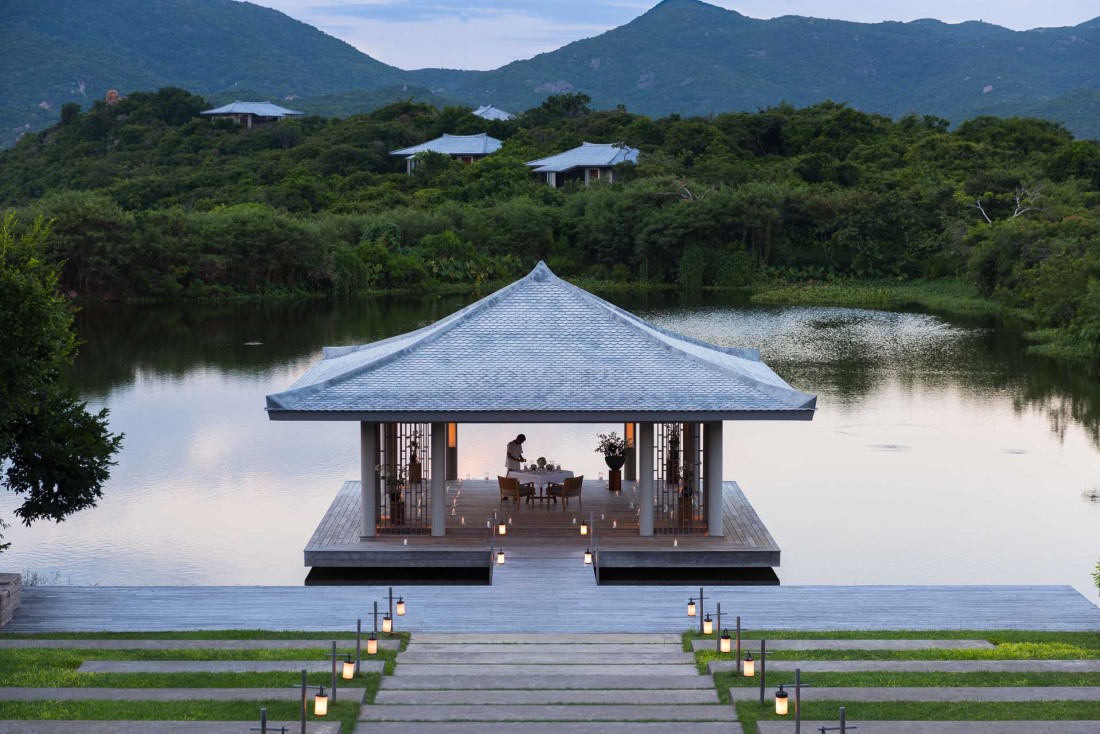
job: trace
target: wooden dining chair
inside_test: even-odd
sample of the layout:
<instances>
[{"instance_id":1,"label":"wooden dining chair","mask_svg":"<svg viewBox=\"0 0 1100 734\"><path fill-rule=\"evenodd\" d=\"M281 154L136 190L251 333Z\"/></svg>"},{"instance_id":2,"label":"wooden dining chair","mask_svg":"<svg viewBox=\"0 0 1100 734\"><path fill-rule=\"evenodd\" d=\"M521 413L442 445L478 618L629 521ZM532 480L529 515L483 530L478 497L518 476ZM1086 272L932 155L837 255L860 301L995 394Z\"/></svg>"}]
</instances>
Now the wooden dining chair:
<instances>
[{"instance_id":1,"label":"wooden dining chair","mask_svg":"<svg viewBox=\"0 0 1100 734\"><path fill-rule=\"evenodd\" d=\"M526 498L526 502L530 503L535 493L534 482L521 484L518 478L514 477L504 477L498 476L498 483L500 491L500 503L503 504L506 499L513 499L516 509L518 509L520 497Z\"/></svg>"},{"instance_id":2,"label":"wooden dining chair","mask_svg":"<svg viewBox=\"0 0 1100 734\"><path fill-rule=\"evenodd\" d=\"M562 484L554 483L550 483L547 487L547 495L555 499L559 497L562 499L562 510L566 509L569 504L569 499L573 497L577 498L580 506L583 510L583 501L581 497L582 493L584 476L582 475L577 477L565 478Z\"/></svg>"}]
</instances>

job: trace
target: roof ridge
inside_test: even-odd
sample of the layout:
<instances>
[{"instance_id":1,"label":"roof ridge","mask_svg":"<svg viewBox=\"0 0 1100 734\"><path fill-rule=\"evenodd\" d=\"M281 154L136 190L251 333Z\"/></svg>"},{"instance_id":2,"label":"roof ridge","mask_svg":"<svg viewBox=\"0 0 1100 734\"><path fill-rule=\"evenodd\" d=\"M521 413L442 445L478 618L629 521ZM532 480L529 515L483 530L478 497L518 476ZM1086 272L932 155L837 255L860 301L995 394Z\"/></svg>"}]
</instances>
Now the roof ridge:
<instances>
[{"instance_id":1,"label":"roof ridge","mask_svg":"<svg viewBox=\"0 0 1100 734\"><path fill-rule=\"evenodd\" d=\"M480 311L497 302L529 280L535 281L533 277L539 269L538 265L528 275L514 282L434 323L415 331L363 345L335 357L344 356L373 347L388 341L394 341L420 333L425 332L422 337L409 340L408 344L403 347L321 381L273 394L267 397L268 407L287 407L280 398L286 397L308 395L338 384L389 363L409 353L413 348L433 341L451 330L468 315L476 311ZM539 265L549 272L544 263L540 261Z\"/></svg>"},{"instance_id":2,"label":"roof ridge","mask_svg":"<svg viewBox=\"0 0 1100 734\"><path fill-rule=\"evenodd\" d=\"M758 350L725 347L656 326L625 310L595 295L556 276L546 266L546 272L582 298L606 309L616 318L673 340L690 343L702 347L716 350L728 355L747 360L762 363ZM799 391L789 386L785 389L704 359L683 349L669 341L653 339L665 347L678 353L694 363L716 370L761 392L774 398L786 400L793 394L806 399L795 407L814 408L816 404L816 396Z\"/></svg>"}]
</instances>

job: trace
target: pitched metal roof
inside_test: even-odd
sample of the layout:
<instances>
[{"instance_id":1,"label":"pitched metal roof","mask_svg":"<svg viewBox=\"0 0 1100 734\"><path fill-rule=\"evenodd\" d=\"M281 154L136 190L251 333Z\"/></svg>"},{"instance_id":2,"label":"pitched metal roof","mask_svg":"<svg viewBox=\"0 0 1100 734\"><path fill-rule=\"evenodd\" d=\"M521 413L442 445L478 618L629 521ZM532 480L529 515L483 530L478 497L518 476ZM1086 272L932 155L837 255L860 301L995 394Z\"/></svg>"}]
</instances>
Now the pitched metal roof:
<instances>
[{"instance_id":1,"label":"pitched metal roof","mask_svg":"<svg viewBox=\"0 0 1100 734\"><path fill-rule=\"evenodd\" d=\"M534 172L561 172L580 167L608 167L624 162L636 163L639 151L632 147L617 143L607 144L583 142L581 146L552 156L527 162L526 165L534 168Z\"/></svg>"},{"instance_id":2,"label":"pitched metal roof","mask_svg":"<svg viewBox=\"0 0 1100 734\"><path fill-rule=\"evenodd\" d=\"M471 114L484 119L506 121L514 118L513 114L502 110L491 105L482 105Z\"/></svg>"},{"instance_id":3,"label":"pitched metal roof","mask_svg":"<svg viewBox=\"0 0 1100 734\"><path fill-rule=\"evenodd\" d=\"M555 276L544 263L540 263L528 276L457 312L419 330L366 345L324 348L323 358L284 392L266 396L269 418L287 420L337 420L507 422L517 420L564 422L636 420L811 419L817 397L793 389L760 360L758 351L717 346L657 327Z\"/></svg>"},{"instance_id":4,"label":"pitched metal roof","mask_svg":"<svg viewBox=\"0 0 1100 734\"><path fill-rule=\"evenodd\" d=\"M302 112L287 109L269 102L247 102L235 101L235 102L213 109L200 112L200 115L250 114L263 117L281 117L304 114Z\"/></svg>"},{"instance_id":5,"label":"pitched metal roof","mask_svg":"<svg viewBox=\"0 0 1100 734\"><path fill-rule=\"evenodd\" d=\"M410 147L391 151L391 155L402 155L409 156L428 151L452 155L486 155L496 151L502 146L501 141L485 133L474 135L453 135L445 134L439 138Z\"/></svg>"}]
</instances>

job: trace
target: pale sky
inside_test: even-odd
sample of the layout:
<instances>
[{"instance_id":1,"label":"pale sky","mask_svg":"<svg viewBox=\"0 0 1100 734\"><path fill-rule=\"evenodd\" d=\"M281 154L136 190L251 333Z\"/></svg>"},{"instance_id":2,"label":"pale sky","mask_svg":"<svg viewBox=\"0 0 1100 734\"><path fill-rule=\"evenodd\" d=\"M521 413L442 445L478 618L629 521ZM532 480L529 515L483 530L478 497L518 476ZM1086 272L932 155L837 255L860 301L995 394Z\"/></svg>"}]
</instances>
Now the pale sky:
<instances>
[{"instance_id":1,"label":"pale sky","mask_svg":"<svg viewBox=\"0 0 1100 734\"><path fill-rule=\"evenodd\" d=\"M250 0L256 4L274 8L345 41L382 62L405 69L432 67L490 69L560 47L570 42L598 34L628 22L656 4L656 0ZM951 23L979 19L1016 30L1076 25L1100 15L1100 7L1095 0L781 0L711 0L713 4L756 18L798 15L865 22L896 21L935 18Z\"/></svg>"}]
</instances>

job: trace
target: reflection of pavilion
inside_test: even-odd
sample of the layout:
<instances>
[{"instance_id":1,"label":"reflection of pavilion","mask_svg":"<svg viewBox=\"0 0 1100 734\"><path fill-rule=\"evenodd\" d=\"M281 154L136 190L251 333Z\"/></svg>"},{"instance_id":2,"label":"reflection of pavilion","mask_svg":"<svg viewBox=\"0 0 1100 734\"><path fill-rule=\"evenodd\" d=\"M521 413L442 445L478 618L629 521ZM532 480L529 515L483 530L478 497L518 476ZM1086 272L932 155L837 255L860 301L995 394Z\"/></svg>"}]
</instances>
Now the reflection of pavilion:
<instances>
[{"instance_id":1,"label":"reflection of pavilion","mask_svg":"<svg viewBox=\"0 0 1100 734\"><path fill-rule=\"evenodd\" d=\"M601 482L585 482L585 510L600 514L601 565L672 568L778 566L779 550L736 486L722 481L722 427L725 420L810 420L817 398L792 389L751 351L715 346L656 327L558 278L541 262L527 277L449 316L414 332L362 346L325 348L324 358L285 392L267 396L269 418L276 420L347 420L360 422L361 480L344 486L306 549L307 565L372 568L487 566L485 520L500 503L495 483L467 482L460 488L455 478L459 423L623 423L634 444L626 471L627 481L621 493L610 493ZM572 532L572 515L545 503L529 508L511 512L516 528L507 541L512 549ZM684 539L673 547L668 535Z\"/></svg>"}]
</instances>

